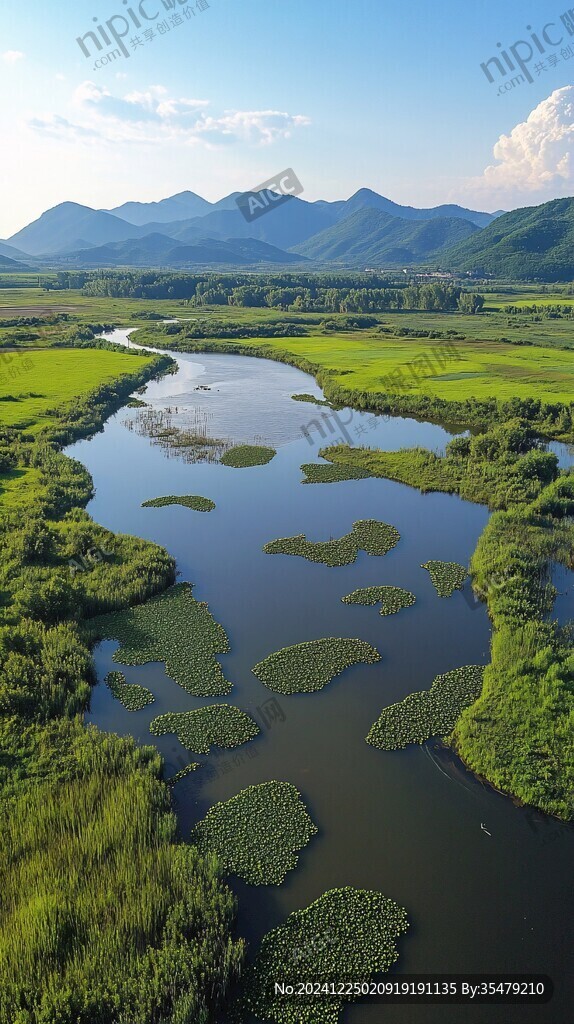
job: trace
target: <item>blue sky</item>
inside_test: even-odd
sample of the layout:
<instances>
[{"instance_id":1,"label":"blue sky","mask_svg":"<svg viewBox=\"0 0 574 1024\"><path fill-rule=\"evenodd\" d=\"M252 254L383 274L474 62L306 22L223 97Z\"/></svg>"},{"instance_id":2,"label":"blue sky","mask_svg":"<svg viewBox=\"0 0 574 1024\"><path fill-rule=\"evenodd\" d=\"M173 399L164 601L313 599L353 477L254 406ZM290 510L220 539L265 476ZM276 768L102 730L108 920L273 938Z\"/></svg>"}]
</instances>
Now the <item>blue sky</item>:
<instances>
[{"instance_id":1,"label":"blue sky","mask_svg":"<svg viewBox=\"0 0 574 1024\"><path fill-rule=\"evenodd\" d=\"M479 5L443 0L439 7L422 0L390 4L380 0L288 0L214 0L189 2L187 19L180 0L144 0L144 11L157 18L129 28L124 44L131 52L99 68L83 54L75 39L110 22L121 33L128 3L137 16L139 0L58 0L57 5L33 1L25 6L12 3L4 15L0 65L3 192L0 207L0 236L6 237L47 208L67 199L97 207L112 207L129 199L152 200L189 188L213 200L235 190L253 187L287 166L293 166L305 189L303 199L342 199L366 185L400 202L421 206L455 201L478 208L510 208L573 193L574 171L574 40L560 20L568 0L548 4L485 0ZM499 86L488 82L479 65L496 54L498 41L508 50L521 39L523 54L532 31L539 37L549 22L549 37L565 40L529 61L533 82L524 82L499 95ZM156 25L176 14L183 22L160 35ZM561 57L562 46L572 46L572 57ZM100 58L117 47L115 43L96 55ZM132 52L131 40L144 43ZM156 33L146 42L146 28Z\"/></svg>"}]
</instances>

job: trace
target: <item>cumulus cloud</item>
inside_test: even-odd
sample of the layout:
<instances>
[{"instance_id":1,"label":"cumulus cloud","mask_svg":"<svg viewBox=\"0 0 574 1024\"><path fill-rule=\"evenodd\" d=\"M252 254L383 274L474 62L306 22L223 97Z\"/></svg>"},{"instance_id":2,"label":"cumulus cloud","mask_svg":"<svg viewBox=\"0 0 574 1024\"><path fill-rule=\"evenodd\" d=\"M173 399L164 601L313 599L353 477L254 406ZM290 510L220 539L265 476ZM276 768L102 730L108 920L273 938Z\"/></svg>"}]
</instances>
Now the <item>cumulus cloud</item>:
<instances>
[{"instance_id":1,"label":"cumulus cloud","mask_svg":"<svg viewBox=\"0 0 574 1024\"><path fill-rule=\"evenodd\" d=\"M555 91L535 108L524 121L515 126L508 135L501 135L494 147L493 154L496 162L486 167L482 175L469 181L467 185L474 195L489 200L491 206L513 206L541 202L574 194L574 86L568 86Z\"/></svg>"},{"instance_id":2,"label":"cumulus cloud","mask_svg":"<svg viewBox=\"0 0 574 1024\"><path fill-rule=\"evenodd\" d=\"M111 142L152 143L160 141L176 141L186 144L202 144L210 149L239 142L253 146L268 145L280 139L289 138L294 130L310 123L308 117L275 110L249 111L228 110L219 115L208 112L209 100L172 96L163 85L150 86L145 91L134 91L118 96L91 81L85 81L75 91L71 99L73 117L69 119L55 115L36 119L29 124L34 130L52 135L58 132L63 140L67 137L77 140L84 128L84 138Z\"/></svg>"},{"instance_id":3,"label":"cumulus cloud","mask_svg":"<svg viewBox=\"0 0 574 1024\"><path fill-rule=\"evenodd\" d=\"M13 65L24 58L25 54L21 51L15 50L8 50L0 54L0 58L3 62L8 64Z\"/></svg>"}]
</instances>

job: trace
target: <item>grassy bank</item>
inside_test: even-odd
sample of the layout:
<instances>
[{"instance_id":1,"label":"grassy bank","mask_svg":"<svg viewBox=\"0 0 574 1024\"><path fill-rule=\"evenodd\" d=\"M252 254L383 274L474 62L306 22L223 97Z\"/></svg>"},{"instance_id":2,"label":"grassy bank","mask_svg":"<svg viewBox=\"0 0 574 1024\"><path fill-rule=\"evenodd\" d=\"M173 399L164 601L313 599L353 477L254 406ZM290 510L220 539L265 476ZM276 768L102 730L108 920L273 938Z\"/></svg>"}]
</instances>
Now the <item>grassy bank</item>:
<instances>
[{"instance_id":1,"label":"grassy bank","mask_svg":"<svg viewBox=\"0 0 574 1024\"><path fill-rule=\"evenodd\" d=\"M111 352L71 351L34 353L37 382L19 382L17 398L0 406L13 410L0 431L0 498L4 507L0 531L2 603L0 609L0 794L5 810L0 840L0 1024L107 1024L112 1020L210 1022L239 968L243 947L229 938L235 911L233 897L220 881L216 861L179 842L159 756L150 748L138 749L134 742L84 727L82 714L89 699L92 670L90 653L80 634L84 618L119 610L161 591L175 579L174 562L163 549L139 539L115 535L95 524L82 508L93 493L87 470L61 453L62 445L94 432L134 389L169 368L169 360Z\"/></svg>"}]
</instances>

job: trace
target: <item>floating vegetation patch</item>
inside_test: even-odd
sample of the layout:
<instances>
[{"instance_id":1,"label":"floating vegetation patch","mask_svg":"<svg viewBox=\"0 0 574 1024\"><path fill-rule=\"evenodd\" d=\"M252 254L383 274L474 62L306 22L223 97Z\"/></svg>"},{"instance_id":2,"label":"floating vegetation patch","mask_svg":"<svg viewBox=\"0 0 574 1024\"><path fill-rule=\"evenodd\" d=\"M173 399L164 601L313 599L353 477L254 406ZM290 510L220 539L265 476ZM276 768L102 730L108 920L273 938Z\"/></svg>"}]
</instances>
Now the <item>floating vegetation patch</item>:
<instances>
[{"instance_id":1,"label":"floating vegetation patch","mask_svg":"<svg viewBox=\"0 0 574 1024\"><path fill-rule=\"evenodd\" d=\"M423 564L422 568L427 569L439 596L446 598L450 597L456 589L462 589L465 581L468 575L468 570L463 566L457 563L432 560Z\"/></svg>"},{"instance_id":2,"label":"floating vegetation patch","mask_svg":"<svg viewBox=\"0 0 574 1024\"><path fill-rule=\"evenodd\" d=\"M285 694L318 691L348 667L360 663L372 664L382 660L377 650L365 641L345 638L324 638L317 640L303 643L284 648L270 655L253 668L253 673L271 690Z\"/></svg>"},{"instance_id":3,"label":"floating vegetation patch","mask_svg":"<svg viewBox=\"0 0 574 1024\"><path fill-rule=\"evenodd\" d=\"M340 538L332 538L327 541L315 542L307 540L304 534L279 539L265 544L263 549L265 553L297 555L314 562L325 564L332 567L350 564L355 561L359 550L364 550L371 555L384 555L396 545L400 539L400 535L396 528L386 523L374 520L361 520L354 523L351 532Z\"/></svg>"},{"instance_id":4,"label":"floating vegetation patch","mask_svg":"<svg viewBox=\"0 0 574 1024\"><path fill-rule=\"evenodd\" d=\"M196 763L190 763L165 780L168 786L175 786L178 781L200 768L200 765Z\"/></svg>"},{"instance_id":5,"label":"floating vegetation patch","mask_svg":"<svg viewBox=\"0 0 574 1024\"><path fill-rule=\"evenodd\" d=\"M414 605L416 598L412 593L401 588L392 586L379 586L358 589L342 598L343 603L369 606L381 603L380 614L384 616L394 614L402 609Z\"/></svg>"},{"instance_id":6,"label":"floating vegetation patch","mask_svg":"<svg viewBox=\"0 0 574 1024\"><path fill-rule=\"evenodd\" d=\"M360 467L345 466L344 464L335 463L331 464L312 463L310 464L304 464L300 467L305 476L301 483L307 484L316 483L331 483L362 479L370 477L370 473Z\"/></svg>"},{"instance_id":7,"label":"floating vegetation patch","mask_svg":"<svg viewBox=\"0 0 574 1024\"><path fill-rule=\"evenodd\" d=\"M396 943L399 936L408 930L407 911L381 893L347 887L328 891L308 907L290 914L284 923L265 935L255 959L244 972L238 1019L247 1019L251 1016L278 1024L337 1024L341 1010L346 1003L357 998L357 994L293 996L276 994L275 984L296 986L308 982L315 992L317 984L337 987L353 980L366 983L375 975L387 972L398 958Z\"/></svg>"},{"instance_id":8,"label":"floating vegetation patch","mask_svg":"<svg viewBox=\"0 0 574 1024\"><path fill-rule=\"evenodd\" d=\"M164 662L166 673L191 695L203 697L226 695L231 691L231 685L225 678L215 655L230 651L228 638L223 628L213 618L206 603L193 599L191 584L185 583L173 587L143 604L94 618L85 624L90 640L117 639L121 645L112 657L114 661L127 665L136 665L157 661Z\"/></svg>"},{"instance_id":9,"label":"floating vegetation patch","mask_svg":"<svg viewBox=\"0 0 574 1024\"><path fill-rule=\"evenodd\" d=\"M222 456L220 460L222 464L235 468L245 468L266 465L273 459L276 454L276 450L272 448L258 445L240 445L228 449Z\"/></svg>"},{"instance_id":10,"label":"floating vegetation patch","mask_svg":"<svg viewBox=\"0 0 574 1024\"><path fill-rule=\"evenodd\" d=\"M254 720L243 711L233 706L223 704L208 706L185 712L164 714L153 719L150 725L150 732L157 737L171 733L176 734L179 740L188 750L202 754L208 754L212 745L227 748L233 748L254 738L260 731Z\"/></svg>"},{"instance_id":11,"label":"floating vegetation patch","mask_svg":"<svg viewBox=\"0 0 574 1024\"><path fill-rule=\"evenodd\" d=\"M229 800L214 805L192 831L191 842L203 852L216 854L224 871L238 876L251 885L280 885L288 872L297 866L299 851L305 847L317 830L306 810L299 791L291 783L272 781L248 787Z\"/></svg>"},{"instance_id":12,"label":"floating vegetation patch","mask_svg":"<svg viewBox=\"0 0 574 1024\"><path fill-rule=\"evenodd\" d=\"M131 408L142 408L147 407L147 403L140 399L133 397L126 403L126 407Z\"/></svg>"},{"instance_id":13,"label":"floating vegetation patch","mask_svg":"<svg viewBox=\"0 0 574 1024\"><path fill-rule=\"evenodd\" d=\"M212 511L216 506L212 500L198 495L188 495L178 496L171 495L152 499L142 503L142 507L163 507L173 505L181 505L196 511L205 512Z\"/></svg>"},{"instance_id":14,"label":"floating vegetation patch","mask_svg":"<svg viewBox=\"0 0 574 1024\"><path fill-rule=\"evenodd\" d=\"M113 696L119 700L127 711L136 711L141 710L148 705L154 702L154 697L150 690L145 687L138 684L130 684L126 682L125 677L120 671L112 671L106 676L105 681Z\"/></svg>"},{"instance_id":15,"label":"floating vegetation patch","mask_svg":"<svg viewBox=\"0 0 574 1024\"><path fill-rule=\"evenodd\" d=\"M230 441L209 436L210 415L198 407L181 409L176 406L160 409L148 407L137 408L136 412L122 422L125 427L139 435L150 438L153 444L159 446L168 458L177 457L189 464L200 463L218 463L222 455L230 446Z\"/></svg>"},{"instance_id":16,"label":"floating vegetation patch","mask_svg":"<svg viewBox=\"0 0 574 1024\"><path fill-rule=\"evenodd\" d=\"M330 402L324 399L316 397L308 393L303 393L299 394L294 394L291 396L294 401L296 401L314 404L320 406L332 407Z\"/></svg>"},{"instance_id":17,"label":"floating vegetation patch","mask_svg":"<svg viewBox=\"0 0 574 1024\"><path fill-rule=\"evenodd\" d=\"M450 734L463 710L473 704L481 694L484 670L483 666L465 666L436 677L429 691L419 691L409 695L402 701L385 708L367 736L367 742L376 747L386 750L399 749L413 743L421 744L433 736Z\"/></svg>"}]
</instances>

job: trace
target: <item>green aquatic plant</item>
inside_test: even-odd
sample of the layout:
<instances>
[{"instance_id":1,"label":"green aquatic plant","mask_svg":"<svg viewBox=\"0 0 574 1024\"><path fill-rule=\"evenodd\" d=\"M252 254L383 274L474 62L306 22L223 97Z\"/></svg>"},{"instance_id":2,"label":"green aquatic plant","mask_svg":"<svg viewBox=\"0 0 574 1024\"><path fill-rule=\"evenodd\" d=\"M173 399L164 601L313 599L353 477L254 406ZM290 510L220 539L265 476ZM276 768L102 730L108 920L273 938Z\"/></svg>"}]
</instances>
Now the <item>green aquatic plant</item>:
<instances>
[{"instance_id":1,"label":"green aquatic plant","mask_svg":"<svg viewBox=\"0 0 574 1024\"><path fill-rule=\"evenodd\" d=\"M402 609L414 605L416 598L412 593L401 588L392 586L376 586L374 587L360 588L342 598L343 603L369 606L381 603L380 614L384 616L394 614Z\"/></svg>"},{"instance_id":2,"label":"green aquatic plant","mask_svg":"<svg viewBox=\"0 0 574 1024\"><path fill-rule=\"evenodd\" d=\"M314 404L320 406L325 406L331 408L331 403L324 399L316 397L308 393L301 393L291 395L292 400L307 403Z\"/></svg>"},{"instance_id":3,"label":"green aquatic plant","mask_svg":"<svg viewBox=\"0 0 574 1024\"><path fill-rule=\"evenodd\" d=\"M126 710L131 711L137 711L154 702L154 697L150 690L143 686L138 684L128 684L123 673L116 671L112 671L105 677L105 682L114 697L120 701Z\"/></svg>"},{"instance_id":4,"label":"green aquatic plant","mask_svg":"<svg viewBox=\"0 0 574 1024\"><path fill-rule=\"evenodd\" d=\"M141 605L96 617L87 623L87 632L90 640L115 639L121 644L113 656L113 660L124 665L136 665L156 661L164 661L166 673L189 693L199 697L226 695L231 691L231 684L225 678L215 655L229 652L229 642L223 627L214 620L206 603L196 601L192 595L192 585L185 583L170 588L162 594Z\"/></svg>"},{"instance_id":5,"label":"green aquatic plant","mask_svg":"<svg viewBox=\"0 0 574 1024\"><path fill-rule=\"evenodd\" d=\"M254 720L242 710L231 705L222 704L203 707L184 712L163 714L153 719L150 725L150 732L157 737L170 733L176 734L179 740L188 750L201 754L208 754L212 745L227 748L233 748L254 738L260 731Z\"/></svg>"},{"instance_id":6,"label":"green aquatic plant","mask_svg":"<svg viewBox=\"0 0 574 1024\"><path fill-rule=\"evenodd\" d=\"M383 522L370 519L355 522L351 532L340 537L321 542L314 542L307 540L304 534L279 539L264 544L264 553L297 555L311 561L322 563L332 567L347 565L355 562L360 549L371 555L384 555L394 547L400 539L400 535L396 528Z\"/></svg>"},{"instance_id":7,"label":"green aquatic plant","mask_svg":"<svg viewBox=\"0 0 574 1024\"><path fill-rule=\"evenodd\" d=\"M450 734L463 710L473 704L481 694L484 671L483 666L464 666L436 677L428 691L418 691L409 695L403 700L384 709L367 736L367 742L373 746L386 750L400 749L414 743L421 744L433 736Z\"/></svg>"},{"instance_id":8,"label":"green aquatic plant","mask_svg":"<svg viewBox=\"0 0 574 1024\"><path fill-rule=\"evenodd\" d=\"M423 564L421 567L428 570L433 584L435 587L439 596L445 598L450 597L456 589L462 589L468 574L468 570L463 566L457 563L432 560Z\"/></svg>"},{"instance_id":9,"label":"green aquatic plant","mask_svg":"<svg viewBox=\"0 0 574 1024\"><path fill-rule=\"evenodd\" d=\"M305 847L318 830L308 814L299 792L291 783L271 781L247 787L229 800L214 805L192 831L190 842L206 854L215 854L223 871L238 876L250 885L280 885L289 870L297 866L299 851Z\"/></svg>"},{"instance_id":10,"label":"green aquatic plant","mask_svg":"<svg viewBox=\"0 0 574 1024\"><path fill-rule=\"evenodd\" d=\"M408 930L408 922L406 910L380 892L345 887L327 891L308 907L290 914L285 922L265 935L255 958L244 972L242 990L236 1009L238 1021L252 1016L279 1024L337 1024L340 1012L346 1002L354 1001L360 993L347 994L345 983L354 981L368 983L374 976L388 971L398 958L397 939ZM312 993L318 984L335 988L335 995L327 991L319 995L288 995L276 990L276 986L294 985L296 990L302 983L310 984ZM344 992L336 994L340 984Z\"/></svg>"},{"instance_id":11,"label":"green aquatic plant","mask_svg":"<svg viewBox=\"0 0 574 1024\"><path fill-rule=\"evenodd\" d=\"M163 507L173 505L179 505L184 506L196 511L205 512L212 511L216 506L212 500L198 495L188 495L178 496L171 495L160 497L143 502L141 507Z\"/></svg>"},{"instance_id":12,"label":"green aquatic plant","mask_svg":"<svg viewBox=\"0 0 574 1024\"><path fill-rule=\"evenodd\" d=\"M201 767L200 764L192 762L180 769L176 773L165 780L167 785L171 787L176 785L179 781L196 770Z\"/></svg>"},{"instance_id":13,"label":"green aquatic plant","mask_svg":"<svg viewBox=\"0 0 574 1024\"><path fill-rule=\"evenodd\" d=\"M341 463L334 464L324 463L310 463L301 465L301 471L305 473L305 477L302 481L303 484L320 483L330 483L369 478L371 474L360 467L346 466Z\"/></svg>"},{"instance_id":14,"label":"green aquatic plant","mask_svg":"<svg viewBox=\"0 0 574 1024\"><path fill-rule=\"evenodd\" d=\"M271 690L286 694L318 691L347 668L358 663L372 664L380 661L380 655L377 650L364 640L343 638L324 638L287 647L272 654L254 666L253 673Z\"/></svg>"},{"instance_id":15,"label":"green aquatic plant","mask_svg":"<svg viewBox=\"0 0 574 1024\"><path fill-rule=\"evenodd\" d=\"M258 445L239 445L229 449L222 455L220 460L222 464L235 468L245 468L266 465L273 459L276 454L276 450L272 448Z\"/></svg>"}]
</instances>

